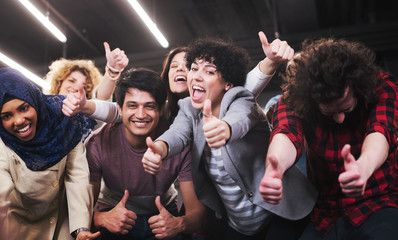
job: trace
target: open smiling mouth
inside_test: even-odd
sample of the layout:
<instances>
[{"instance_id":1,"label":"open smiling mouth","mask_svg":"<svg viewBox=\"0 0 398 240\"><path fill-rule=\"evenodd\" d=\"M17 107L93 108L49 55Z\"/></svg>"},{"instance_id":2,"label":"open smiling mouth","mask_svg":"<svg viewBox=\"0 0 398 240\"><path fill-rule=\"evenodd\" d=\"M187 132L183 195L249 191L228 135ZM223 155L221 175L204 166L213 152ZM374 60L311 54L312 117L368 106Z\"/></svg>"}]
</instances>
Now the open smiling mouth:
<instances>
[{"instance_id":1,"label":"open smiling mouth","mask_svg":"<svg viewBox=\"0 0 398 240\"><path fill-rule=\"evenodd\" d=\"M179 76L175 78L175 82L186 82L187 81L186 77L180 76Z\"/></svg>"},{"instance_id":2,"label":"open smiling mouth","mask_svg":"<svg viewBox=\"0 0 398 240\"><path fill-rule=\"evenodd\" d=\"M17 134L21 137L25 137L29 135L31 132L31 124L29 124L24 127L20 129L16 130Z\"/></svg>"}]
</instances>

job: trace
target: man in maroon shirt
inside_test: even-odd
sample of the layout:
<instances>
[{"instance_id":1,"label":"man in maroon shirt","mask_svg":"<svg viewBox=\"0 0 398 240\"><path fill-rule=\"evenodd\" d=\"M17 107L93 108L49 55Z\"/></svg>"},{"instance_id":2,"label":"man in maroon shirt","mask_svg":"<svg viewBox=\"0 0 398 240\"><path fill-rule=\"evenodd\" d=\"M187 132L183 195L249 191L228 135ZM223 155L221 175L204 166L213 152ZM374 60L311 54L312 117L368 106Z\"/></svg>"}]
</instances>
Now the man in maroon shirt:
<instances>
[{"instance_id":1,"label":"man in maroon shirt","mask_svg":"<svg viewBox=\"0 0 398 240\"><path fill-rule=\"evenodd\" d=\"M117 82L115 92L118 110L123 122L109 123L92 134L86 141L87 155L90 171L90 181L93 185L97 209L94 214L93 225L101 231L100 239L124 240L129 239L180 239L180 233L191 233L200 229L203 219L204 207L197 198L194 191L191 173L191 156L189 148L163 162L162 170L158 175L154 176L145 172L141 161L144 153L150 144L146 139L150 136L155 139L169 128L168 122L160 116L166 100L166 87L164 82L157 73L147 69L129 69ZM184 216L178 216L176 202L177 193L173 184L178 177L180 184L180 188L186 211Z\"/></svg>"},{"instance_id":2,"label":"man in maroon shirt","mask_svg":"<svg viewBox=\"0 0 398 240\"><path fill-rule=\"evenodd\" d=\"M283 95L278 102L273 115L273 131L267 157L267 167L259 189L265 201L272 204L278 204L282 197L282 184L281 179L284 172L297 161L303 149L307 152L307 168L308 176L319 191L318 199L311 216L311 222L302 234L301 239L396 239L398 235L398 154L397 143L398 99L398 82L391 76L381 71L375 64L375 55L371 50L358 43L332 39L321 39L313 42L305 41L302 50L289 64L284 78Z\"/></svg>"}]
</instances>

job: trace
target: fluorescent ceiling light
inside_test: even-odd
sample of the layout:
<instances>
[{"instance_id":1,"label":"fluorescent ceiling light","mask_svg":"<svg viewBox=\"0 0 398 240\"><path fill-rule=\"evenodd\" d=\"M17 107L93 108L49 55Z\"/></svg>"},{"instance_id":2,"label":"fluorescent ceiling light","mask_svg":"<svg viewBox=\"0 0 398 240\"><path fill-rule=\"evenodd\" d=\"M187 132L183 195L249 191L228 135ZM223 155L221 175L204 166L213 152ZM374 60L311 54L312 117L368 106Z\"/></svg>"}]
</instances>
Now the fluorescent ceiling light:
<instances>
[{"instance_id":1,"label":"fluorescent ceiling light","mask_svg":"<svg viewBox=\"0 0 398 240\"><path fill-rule=\"evenodd\" d=\"M47 17L40 12L30 1L26 0L19 0L20 3L33 15L60 41L64 43L68 40L67 39L65 35L51 22L49 21L48 17Z\"/></svg>"},{"instance_id":2,"label":"fluorescent ceiling light","mask_svg":"<svg viewBox=\"0 0 398 240\"><path fill-rule=\"evenodd\" d=\"M149 29L158 41L162 46L162 47L167 48L169 45L168 41L166 39L157 27L156 25L150 18L145 11L138 2L137 0L128 0L128 1L132 7L144 22Z\"/></svg>"},{"instance_id":3,"label":"fluorescent ceiling light","mask_svg":"<svg viewBox=\"0 0 398 240\"><path fill-rule=\"evenodd\" d=\"M50 84L36 75L31 72L24 67L19 64L2 53L0 51L0 61L4 63L10 67L13 68L17 69L19 71L28 78L28 79L37 84L45 90L49 90L50 88Z\"/></svg>"}]
</instances>

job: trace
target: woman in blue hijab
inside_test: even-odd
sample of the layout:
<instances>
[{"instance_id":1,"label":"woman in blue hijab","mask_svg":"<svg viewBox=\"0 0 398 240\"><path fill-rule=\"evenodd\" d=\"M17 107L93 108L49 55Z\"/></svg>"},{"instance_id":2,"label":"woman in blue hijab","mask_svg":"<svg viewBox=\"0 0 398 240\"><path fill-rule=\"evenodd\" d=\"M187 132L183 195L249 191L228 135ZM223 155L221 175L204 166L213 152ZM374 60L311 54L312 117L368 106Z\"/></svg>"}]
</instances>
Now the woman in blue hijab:
<instances>
[{"instance_id":1,"label":"woman in blue hijab","mask_svg":"<svg viewBox=\"0 0 398 240\"><path fill-rule=\"evenodd\" d=\"M85 149L81 140L84 134L88 134L96 122L82 115L67 117L61 113L63 96L45 96L39 89L16 70L9 68L0 68L0 114L1 120L0 131L0 232L6 235L6 239L72 239L71 233L79 239L94 239L100 233L92 234L89 229L91 222L93 205L92 188L89 182L89 172L85 154Z\"/></svg>"}]
</instances>

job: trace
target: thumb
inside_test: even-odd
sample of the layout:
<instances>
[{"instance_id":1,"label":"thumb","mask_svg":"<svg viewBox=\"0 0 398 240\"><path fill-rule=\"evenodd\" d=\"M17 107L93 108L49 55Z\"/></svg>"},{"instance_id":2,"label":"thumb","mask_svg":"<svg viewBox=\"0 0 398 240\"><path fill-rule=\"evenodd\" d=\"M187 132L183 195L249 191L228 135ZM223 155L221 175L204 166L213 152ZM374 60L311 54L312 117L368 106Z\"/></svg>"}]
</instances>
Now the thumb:
<instances>
[{"instance_id":1,"label":"thumb","mask_svg":"<svg viewBox=\"0 0 398 240\"><path fill-rule=\"evenodd\" d=\"M274 156L270 156L268 157L268 161L269 163L267 167L269 173L270 172L272 177L280 179L282 179L282 174L280 170L279 169L279 163L276 157Z\"/></svg>"},{"instance_id":2,"label":"thumb","mask_svg":"<svg viewBox=\"0 0 398 240\"><path fill-rule=\"evenodd\" d=\"M351 153L351 146L349 144L345 144L341 152L341 154L344 160L344 166L346 171L350 169L350 167L355 161L355 159Z\"/></svg>"},{"instance_id":3,"label":"thumb","mask_svg":"<svg viewBox=\"0 0 398 240\"><path fill-rule=\"evenodd\" d=\"M258 34L263 47L268 47L269 45L268 39L267 38L265 34L263 33L265 32L260 31Z\"/></svg>"},{"instance_id":4,"label":"thumb","mask_svg":"<svg viewBox=\"0 0 398 240\"><path fill-rule=\"evenodd\" d=\"M156 149L156 145L154 143L151 137L149 135L146 139L146 143L148 147L149 148L155 153L157 153Z\"/></svg>"},{"instance_id":5,"label":"thumb","mask_svg":"<svg viewBox=\"0 0 398 240\"><path fill-rule=\"evenodd\" d=\"M106 56L107 55L111 52L110 47L110 45L106 42L103 43L104 47Z\"/></svg>"},{"instance_id":6,"label":"thumb","mask_svg":"<svg viewBox=\"0 0 398 240\"><path fill-rule=\"evenodd\" d=\"M162 205L160 200L160 196L157 196L155 199L155 204L159 211L159 213L162 213L165 209L163 205Z\"/></svg>"},{"instance_id":7,"label":"thumb","mask_svg":"<svg viewBox=\"0 0 398 240\"><path fill-rule=\"evenodd\" d=\"M120 204L121 204L124 208L127 202L129 197L129 193L128 190L126 190L124 191L124 195L123 197L119 203Z\"/></svg>"},{"instance_id":8,"label":"thumb","mask_svg":"<svg viewBox=\"0 0 398 240\"><path fill-rule=\"evenodd\" d=\"M206 99L204 103L203 109L202 114L203 112L203 117L205 122L211 118L212 116L212 112L211 110L212 108L210 99Z\"/></svg>"}]
</instances>

